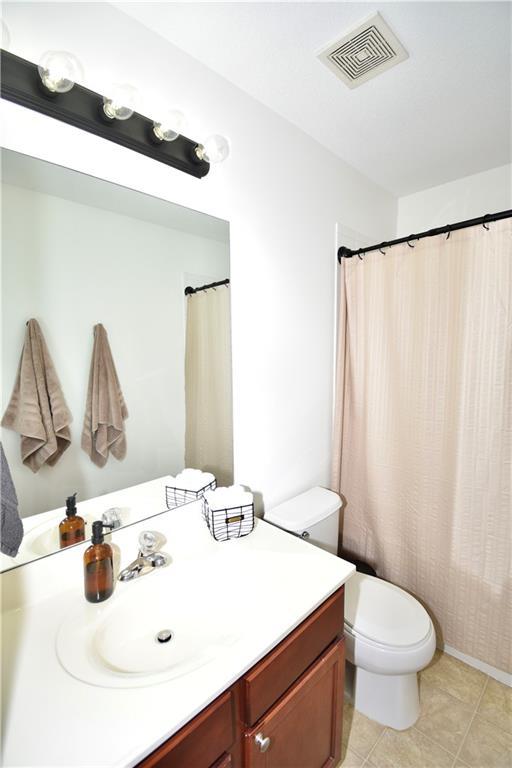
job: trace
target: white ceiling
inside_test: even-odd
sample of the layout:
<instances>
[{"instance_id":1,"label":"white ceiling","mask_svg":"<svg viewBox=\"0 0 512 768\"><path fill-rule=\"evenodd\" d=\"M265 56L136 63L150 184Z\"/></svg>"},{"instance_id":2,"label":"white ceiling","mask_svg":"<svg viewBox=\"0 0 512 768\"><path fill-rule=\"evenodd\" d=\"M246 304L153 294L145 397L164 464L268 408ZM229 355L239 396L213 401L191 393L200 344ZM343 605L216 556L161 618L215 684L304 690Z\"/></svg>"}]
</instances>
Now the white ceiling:
<instances>
[{"instance_id":1,"label":"white ceiling","mask_svg":"<svg viewBox=\"0 0 512 768\"><path fill-rule=\"evenodd\" d=\"M511 162L511 2L397 2L389 3L317 2L237 3L121 2L114 5L161 35L305 131L309 135L382 186L400 196ZM319 50L377 9L409 52L408 60L351 91L315 58Z\"/></svg>"}]
</instances>

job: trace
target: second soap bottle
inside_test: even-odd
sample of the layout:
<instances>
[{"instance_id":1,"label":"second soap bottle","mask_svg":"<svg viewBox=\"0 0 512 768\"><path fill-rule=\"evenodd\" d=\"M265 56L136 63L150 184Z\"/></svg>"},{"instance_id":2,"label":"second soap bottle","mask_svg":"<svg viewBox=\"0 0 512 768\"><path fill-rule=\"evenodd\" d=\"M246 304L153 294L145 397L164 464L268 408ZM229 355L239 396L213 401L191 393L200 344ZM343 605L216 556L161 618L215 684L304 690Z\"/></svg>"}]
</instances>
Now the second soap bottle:
<instances>
[{"instance_id":1,"label":"second soap bottle","mask_svg":"<svg viewBox=\"0 0 512 768\"><path fill-rule=\"evenodd\" d=\"M104 535L103 528L112 526L106 526L100 521L94 521L92 527L92 533L91 544L84 553L84 590L86 599L90 602L97 603L104 601L112 595L114 587L113 564L113 552L111 546L104 542Z\"/></svg>"}]
</instances>

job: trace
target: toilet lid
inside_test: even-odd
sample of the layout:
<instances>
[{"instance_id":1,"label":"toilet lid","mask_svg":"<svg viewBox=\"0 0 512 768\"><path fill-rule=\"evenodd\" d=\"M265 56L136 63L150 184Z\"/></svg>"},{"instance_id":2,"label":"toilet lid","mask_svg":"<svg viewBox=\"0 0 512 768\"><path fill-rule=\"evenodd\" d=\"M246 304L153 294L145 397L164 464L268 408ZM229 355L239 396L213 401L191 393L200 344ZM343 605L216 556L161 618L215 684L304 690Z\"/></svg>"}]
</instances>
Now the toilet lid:
<instances>
[{"instance_id":1,"label":"toilet lid","mask_svg":"<svg viewBox=\"0 0 512 768\"><path fill-rule=\"evenodd\" d=\"M345 622L354 633L382 645L406 647L414 645L425 639L431 628L431 620L424 608L416 599L398 587L380 579L356 572L345 585Z\"/></svg>"},{"instance_id":2,"label":"toilet lid","mask_svg":"<svg viewBox=\"0 0 512 768\"><path fill-rule=\"evenodd\" d=\"M340 497L332 491L321 487L315 487L265 512L264 519L269 522L288 531L300 532L325 519L340 509L341 503Z\"/></svg>"}]
</instances>

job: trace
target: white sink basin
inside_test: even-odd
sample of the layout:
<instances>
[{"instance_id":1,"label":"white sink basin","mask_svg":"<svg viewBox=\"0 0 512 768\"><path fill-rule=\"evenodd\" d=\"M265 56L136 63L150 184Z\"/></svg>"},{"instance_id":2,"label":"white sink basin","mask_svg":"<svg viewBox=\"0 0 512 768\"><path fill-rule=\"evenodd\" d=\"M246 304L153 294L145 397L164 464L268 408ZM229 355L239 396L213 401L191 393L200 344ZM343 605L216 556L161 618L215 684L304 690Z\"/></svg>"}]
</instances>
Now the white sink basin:
<instances>
[{"instance_id":1,"label":"white sink basin","mask_svg":"<svg viewBox=\"0 0 512 768\"><path fill-rule=\"evenodd\" d=\"M229 625L235 621L236 612L224 613L205 591L197 576L198 565L173 564L159 573L155 572L127 584L117 583L115 596L110 600L100 605L81 604L65 619L58 632L56 646L58 658L65 669L76 678L94 685L117 688L147 686L181 676L216 660L239 640L239 627ZM171 638L166 642L159 642L157 634L170 630Z\"/></svg>"},{"instance_id":2,"label":"white sink basin","mask_svg":"<svg viewBox=\"0 0 512 768\"><path fill-rule=\"evenodd\" d=\"M286 618L285 614L294 611L293 604L299 600L294 577L298 559L305 573L310 567L310 552L307 546L298 554L267 550L254 552L238 547L239 541L221 543L214 555L195 560L185 560L126 583L117 582L114 595L107 601L98 605L87 604L85 598L64 621L57 635L56 648L59 660L68 673L85 682L103 687L122 688L149 686L188 674L206 665L219 662L230 654L235 654L241 643L251 643L255 638L245 634L255 614L259 615L258 634L265 638L268 629ZM172 637L168 642L158 643L157 634L165 630L171 631ZM259 594L281 595L281 600L261 601Z\"/></svg>"},{"instance_id":3,"label":"white sink basin","mask_svg":"<svg viewBox=\"0 0 512 768\"><path fill-rule=\"evenodd\" d=\"M105 620L101 621L94 635L94 647L99 659L111 671L127 674L153 674L167 671L174 676L202 665L213 658L220 646L235 639L216 628L214 616L206 617L202 610L199 616L188 602L176 596L168 596L159 591L141 600L127 599L113 609ZM158 640L159 635L164 635L165 643ZM211 626L204 626L208 621ZM170 635L169 641L165 635Z\"/></svg>"}]
</instances>

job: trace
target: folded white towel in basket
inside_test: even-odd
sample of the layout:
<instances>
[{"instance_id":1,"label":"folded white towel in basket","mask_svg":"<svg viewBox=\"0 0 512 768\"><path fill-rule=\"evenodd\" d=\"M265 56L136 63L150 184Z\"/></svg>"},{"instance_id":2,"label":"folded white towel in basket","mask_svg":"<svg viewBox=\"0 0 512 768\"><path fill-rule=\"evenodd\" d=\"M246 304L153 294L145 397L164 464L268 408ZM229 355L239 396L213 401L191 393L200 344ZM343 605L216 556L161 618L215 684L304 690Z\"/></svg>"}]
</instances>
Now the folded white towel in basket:
<instances>
[{"instance_id":1,"label":"folded white towel in basket","mask_svg":"<svg viewBox=\"0 0 512 768\"><path fill-rule=\"evenodd\" d=\"M174 477L174 487L183 490L187 490L197 492L215 481L215 478L213 474L208 472L204 472L200 470L191 468L187 468Z\"/></svg>"},{"instance_id":2,"label":"folded white towel in basket","mask_svg":"<svg viewBox=\"0 0 512 768\"><path fill-rule=\"evenodd\" d=\"M227 487L220 487L213 491L206 491L205 498L211 510L228 509L245 506L252 505L253 501L253 493L245 491L243 487L238 485Z\"/></svg>"}]
</instances>

